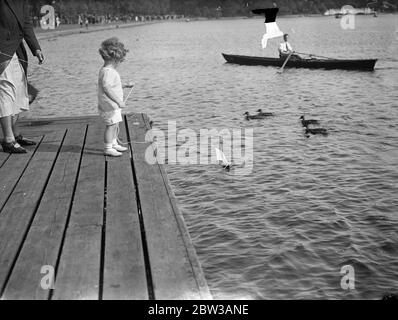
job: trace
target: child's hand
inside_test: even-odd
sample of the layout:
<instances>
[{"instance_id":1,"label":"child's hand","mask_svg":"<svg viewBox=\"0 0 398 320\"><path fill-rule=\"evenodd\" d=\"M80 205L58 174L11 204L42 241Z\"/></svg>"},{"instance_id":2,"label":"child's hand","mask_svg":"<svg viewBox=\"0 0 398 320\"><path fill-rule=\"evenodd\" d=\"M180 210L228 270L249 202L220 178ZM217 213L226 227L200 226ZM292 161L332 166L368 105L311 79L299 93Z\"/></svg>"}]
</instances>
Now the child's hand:
<instances>
[{"instance_id":1,"label":"child's hand","mask_svg":"<svg viewBox=\"0 0 398 320\"><path fill-rule=\"evenodd\" d=\"M134 83L131 81L127 83L124 85L124 88L133 88L134 87Z\"/></svg>"},{"instance_id":2,"label":"child's hand","mask_svg":"<svg viewBox=\"0 0 398 320\"><path fill-rule=\"evenodd\" d=\"M118 104L121 109L125 109L126 107L126 106L125 102L119 102Z\"/></svg>"}]
</instances>

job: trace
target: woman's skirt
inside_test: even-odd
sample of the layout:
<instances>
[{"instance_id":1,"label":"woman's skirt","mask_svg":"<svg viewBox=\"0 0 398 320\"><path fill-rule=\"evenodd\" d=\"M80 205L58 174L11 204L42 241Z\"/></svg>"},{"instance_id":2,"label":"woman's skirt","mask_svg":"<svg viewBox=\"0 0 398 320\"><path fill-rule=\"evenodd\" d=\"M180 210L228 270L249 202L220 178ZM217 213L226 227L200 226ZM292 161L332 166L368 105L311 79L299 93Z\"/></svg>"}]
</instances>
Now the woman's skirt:
<instances>
[{"instance_id":1,"label":"woman's skirt","mask_svg":"<svg viewBox=\"0 0 398 320\"><path fill-rule=\"evenodd\" d=\"M27 84L27 80L22 66L20 63L16 54L14 54L13 58L9 61L8 65L4 71L0 75L0 118L17 115L24 111L29 111L29 101Z\"/></svg>"}]
</instances>

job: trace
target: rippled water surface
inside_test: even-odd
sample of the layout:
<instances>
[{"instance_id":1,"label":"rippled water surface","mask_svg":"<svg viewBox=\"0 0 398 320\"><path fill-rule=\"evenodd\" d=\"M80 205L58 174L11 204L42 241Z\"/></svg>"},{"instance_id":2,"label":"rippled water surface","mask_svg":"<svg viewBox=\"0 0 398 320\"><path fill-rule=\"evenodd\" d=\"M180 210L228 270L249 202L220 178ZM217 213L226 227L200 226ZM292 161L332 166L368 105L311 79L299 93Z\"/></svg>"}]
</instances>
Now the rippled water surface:
<instances>
[{"instance_id":1,"label":"rippled water surface","mask_svg":"<svg viewBox=\"0 0 398 320\"><path fill-rule=\"evenodd\" d=\"M177 120L178 128L254 128L254 168L251 175L236 178L212 166L168 166L169 174L211 289L216 298L293 299L356 299L360 298L377 299L388 293L398 291L398 33L397 15L377 17L357 17L355 30L342 30L338 20L333 18L281 18L279 23L282 30L291 34L291 42L298 51L335 57L380 59L375 72L335 71L289 69L279 76L275 68L226 65L220 52L240 54L276 56L277 40L272 40L265 53L261 50L260 41L263 31L262 21L255 19L169 23L43 40L42 45L47 57L47 65L54 73L31 66L31 80L41 91L41 96L34 104L31 117L88 115L96 113L96 81L101 62L97 50L101 41L113 35L120 37L131 50L128 60L120 71L124 79L133 79L137 85L129 110L148 113L159 129L167 128L167 120ZM306 138L297 118L303 114L318 118L331 134L327 137ZM356 272L356 290L351 292L342 291L340 270L343 265L352 265ZM245 111L255 112L259 107L277 115L270 120L245 122L242 115Z\"/></svg>"}]
</instances>

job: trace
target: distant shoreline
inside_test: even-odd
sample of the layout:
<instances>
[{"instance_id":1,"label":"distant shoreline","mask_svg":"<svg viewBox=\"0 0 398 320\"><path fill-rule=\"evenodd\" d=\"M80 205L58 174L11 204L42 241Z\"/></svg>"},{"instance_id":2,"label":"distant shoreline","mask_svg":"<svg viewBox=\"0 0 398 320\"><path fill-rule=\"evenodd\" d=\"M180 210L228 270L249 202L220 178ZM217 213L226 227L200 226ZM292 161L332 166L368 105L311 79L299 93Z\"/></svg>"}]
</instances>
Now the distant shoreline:
<instances>
[{"instance_id":1,"label":"distant shoreline","mask_svg":"<svg viewBox=\"0 0 398 320\"><path fill-rule=\"evenodd\" d=\"M188 21L188 20L192 22L197 21L215 21L236 20L245 20L249 19L264 20L264 17L260 16L236 16L234 17L227 17L213 18L199 17L187 18L182 21ZM325 15L319 14L304 15L302 14L290 14L288 15L281 15L278 17L283 18L290 18L309 17L322 17Z\"/></svg>"},{"instance_id":2,"label":"distant shoreline","mask_svg":"<svg viewBox=\"0 0 398 320\"><path fill-rule=\"evenodd\" d=\"M130 28L142 26L155 24L167 21L165 20L155 20L157 21L142 22L126 23L103 25L90 25L88 29L80 27L80 25L62 25L59 29L51 30L43 30L40 28L35 28L35 32L38 40L45 40L54 38L67 36L79 34L86 34L103 31Z\"/></svg>"},{"instance_id":3,"label":"distant shoreline","mask_svg":"<svg viewBox=\"0 0 398 320\"><path fill-rule=\"evenodd\" d=\"M149 25L167 22L181 22L179 23L188 22L213 21L244 20L251 19L261 20L265 18L258 16L238 16L236 17L228 17L212 18L200 17L188 18L177 20L159 20L144 22L138 22L126 23L103 25L90 25L88 31L84 26L83 28L76 24L72 25L63 25L59 28L54 30L43 30L40 28L35 28L35 32L37 36L38 40L44 40L73 35L80 34L86 34L96 32L129 28ZM335 16L326 16L322 14L311 14L307 15L299 14L290 14L286 15L281 15L280 18L315 18L322 17L331 19ZM380 13L379 17L386 15L396 15L396 13Z\"/></svg>"},{"instance_id":4,"label":"distant shoreline","mask_svg":"<svg viewBox=\"0 0 398 320\"><path fill-rule=\"evenodd\" d=\"M197 17L192 17L190 18L188 17L183 20L178 20L182 22L187 21L193 22L198 21L223 21L232 20L249 19L264 20L264 17L257 15L253 15L255 16L241 16L221 17L217 18ZM323 15L325 14L282 14L278 16L280 17L278 18L317 18L321 17L330 19L335 17L334 15L328 16ZM388 15L397 15L398 13L378 13L378 17L380 17ZM355 15L358 17L373 17L373 15Z\"/></svg>"}]
</instances>

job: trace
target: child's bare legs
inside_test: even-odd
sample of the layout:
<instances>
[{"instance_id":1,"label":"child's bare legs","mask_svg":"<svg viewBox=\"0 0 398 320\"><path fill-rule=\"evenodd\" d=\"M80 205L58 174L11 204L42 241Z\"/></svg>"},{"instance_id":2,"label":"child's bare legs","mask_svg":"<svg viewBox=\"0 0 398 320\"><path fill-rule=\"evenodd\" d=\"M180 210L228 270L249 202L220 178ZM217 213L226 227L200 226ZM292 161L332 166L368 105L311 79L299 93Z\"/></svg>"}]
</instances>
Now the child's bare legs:
<instances>
[{"instance_id":1,"label":"child's bare legs","mask_svg":"<svg viewBox=\"0 0 398 320\"><path fill-rule=\"evenodd\" d=\"M121 156L122 154L115 149L113 147L113 143L117 134L117 131L118 125L116 124L112 125L108 125L106 128L104 136L104 144L105 148L104 150L104 154L108 156L117 157Z\"/></svg>"},{"instance_id":2,"label":"child's bare legs","mask_svg":"<svg viewBox=\"0 0 398 320\"><path fill-rule=\"evenodd\" d=\"M119 123L117 124L115 124L115 128L113 137L112 138L112 146L114 146L118 144L118 140L119 128Z\"/></svg>"},{"instance_id":3,"label":"child's bare legs","mask_svg":"<svg viewBox=\"0 0 398 320\"><path fill-rule=\"evenodd\" d=\"M108 125L106 128L104 137L104 141L105 145L111 145L112 147L113 141L114 139L116 134L117 128L117 124L113 124L115 125Z\"/></svg>"}]
</instances>

